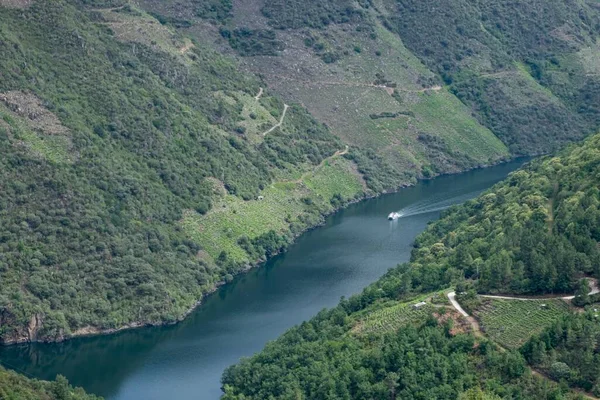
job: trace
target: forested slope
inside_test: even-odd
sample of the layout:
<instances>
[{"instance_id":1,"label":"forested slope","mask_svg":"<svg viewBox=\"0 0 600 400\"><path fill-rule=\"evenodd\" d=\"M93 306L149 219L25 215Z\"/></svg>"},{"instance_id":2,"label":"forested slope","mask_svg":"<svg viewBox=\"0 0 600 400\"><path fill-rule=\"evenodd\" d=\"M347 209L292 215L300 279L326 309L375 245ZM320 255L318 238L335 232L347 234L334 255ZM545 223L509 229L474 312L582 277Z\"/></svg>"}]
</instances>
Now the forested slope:
<instances>
[{"instance_id":1,"label":"forested slope","mask_svg":"<svg viewBox=\"0 0 600 400\"><path fill-rule=\"evenodd\" d=\"M588 55L598 53L597 41L600 25L597 1L557 0L517 2L510 1L460 0L450 2L441 7L434 1L401 0L384 2L391 11L386 24L401 36L406 46L434 71L438 72L453 93L476 111L480 121L494 132L516 153L539 153L558 148L562 144L597 129L599 115L597 106L600 93L600 77L597 73L597 64Z\"/></svg>"},{"instance_id":2,"label":"forested slope","mask_svg":"<svg viewBox=\"0 0 600 400\"><path fill-rule=\"evenodd\" d=\"M595 94L597 11L593 3L580 2L568 9L552 2L541 14L536 6L514 16L502 1L498 6L456 2L441 17L432 5L387 1L265 2L261 0L191 2L187 0L152 1L98 0L23 1L1 0L0 27L0 153L1 194L0 200L0 341L60 340L69 336L178 320L208 292L286 246L294 237L349 201L395 189L420 179L496 163L514 155L540 153L582 136L596 125ZM437 20L442 28L463 25L446 22L458 17L483 23L475 48L482 48L481 63L459 62L465 33L444 32L448 44L436 45L437 39L424 35L413 37L408 34ZM506 96L487 102L473 92L481 79L498 79L516 73L520 79L506 79L518 92L501 89ZM550 31L551 44L536 39ZM448 73L437 68L448 63ZM418 40L434 41L425 47Z\"/></svg>"},{"instance_id":3,"label":"forested slope","mask_svg":"<svg viewBox=\"0 0 600 400\"><path fill-rule=\"evenodd\" d=\"M284 104L258 77L242 69L232 57L218 53L202 36L193 40L177 31L186 21L167 20L124 1L5 1L0 2L0 74L0 173L3 184L0 199L0 342L60 340L72 335L96 333L143 325L178 321L206 294L257 262L280 251L300 232L319 223L324 215L354 199L397 188L421 176L467 169L500 161L508 156L506 148L494 135L473 120L450 121L450 125L467 128L453 131L456 146L449 147L425 132L419 136L448 167L423 171L391 167L375 152L335 136L324 123L318 122L299 104ZM202 21L220 21L225 17L217 3L197 11ZM452 109L465 109L456 99Z\"/></svg>"},{"instance_id":4,"label":"forested slope","mask_svg":"<svg viewBox=\"0 0 600 400\"><path fill-rule=\"evenodd\" d=\"M88 395L80 388L76 389L70 386L64 377L58 377L55 382L48 382L28 379L23 376L7 370L0 367L0 398L8 400L99 400L100 398L92 395Z\"/></svg>"},{"instance_id":5,"label":"forested slope","mask_svg":"<svg viewBox=\"0 0 600 400\"><path fill-rule=\"evenodd\" d=\"M454 284L473 284L481 292L549 293L574 291L578 280L585 275L598 276L600 230L600 134L553 156L534 161L475 199L446 211L440 220L431 224L418 238L410 262L396 267L357 296L342 300L340 305L289 331L258 354L229 368L222 378L227 399L292 398L302 397L313 398L454 398L467 389L480 387L489 394L507 398L550 399L568 395L558 389L529 376L524 358L514 350L499 351L496 346L457 324L460 318L448 318L443 292L431 293ZM573 317L557 324L524 347L523 353L528 362L547 368L552 377L590 390L597 387L597 369L590 369L598 357L595 345L598 335L597 309L585 316ZM425 314L416 314L410 305L427 298Z\"/></svg>"},{"instance_id":6,"label":"forested slope","mask_svg":"<svg viewBox=\"0 0 600 400\"><path fill-rule=\"evenodd\" d=\"M585 313L572 315L554 324L525 344L521 350L527 361L558 381L562 381L590 392L597 396L600 395L600 373L599 369L600 353L597 347L597 342L600 335L600 325L598 321L597 304Z\"/></svg>"},{"instance_id":7,"label":"forested slope","mask_svg":"<svg viewBox=\"0 0 600 400\"><path fill-rule=\"evenodd\" d=\"M243 67L262 75L271 88L287 99L302 102L319 119L327 123L338 136L379 153L388 168L445 171L456 169L458 153L465 157L472 155L467 143L456 143L455 133L464 134L473 115L508 146L513 154L542 154L597 130L599 122L600 73L598 68L600 17L597 1L561 0L517 2L506 0L454 0L441 6L437 1L402 0L320 1L248 0L236 2L214 0L203 8L188 0L143 0L139 4L191 35L214 41L220 50L237 54ZM455 123L444 127L430 123L432 114L440 118L455 115ZM436 139L434 149L454 152L452 157L432 153L431 136ZM467 107L459 107L448 93L456 95ZM385 115L389 118L369 120L370 115ZM396 114L396 121L388 119Z\"/></svg>"},{"instance_id":8,"label":"forested slope","mask_svg":"<svg viewBox=\"0 0 600 400\"><path fill-rule=\"evenodd\" d=\"M265 138L243 126L256 120L268 124L281 113L281 102L267 95L252 104L258 115L250 118L243 104L260 90L257 80L239 73L233 62L206 48L197 45L181 52L190 43L168 30L160 31L160 24L128 8L119 13L123 20L107 20L100 11L84 11L84 5L73 1L34 2L27 8L2 8L0 15L0 141L2 190L0 196L0 334L3 342L60 339L70 335L139 324L177 320L215 285L247 267L250 255L235 261L207 254L182 222L184 214L197 217L210 211L217 194L223 192L242 203L255 198L277 175L312 169L344 146L300 107L290 108L284 132L277 130ZM311 207L298 199L298 213L288 221L307 227L319 220L320 213L332 209L328 198ZM264 246L276 251L290 239L283 228L271 237L248 247L257 259L266 253ZM121 40L137 21L155 34ZM341 173L354 176L348 168Z\"/></svg>"}]
</instances>

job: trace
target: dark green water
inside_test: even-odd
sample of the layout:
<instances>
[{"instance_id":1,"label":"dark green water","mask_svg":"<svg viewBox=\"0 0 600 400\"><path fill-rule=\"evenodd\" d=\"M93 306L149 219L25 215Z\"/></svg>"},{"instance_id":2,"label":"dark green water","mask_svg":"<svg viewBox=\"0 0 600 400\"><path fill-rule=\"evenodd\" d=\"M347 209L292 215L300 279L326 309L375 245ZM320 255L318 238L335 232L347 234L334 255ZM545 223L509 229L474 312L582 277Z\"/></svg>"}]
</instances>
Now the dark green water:
<instances>
[{"instance_id":1,"label":"dark green water","mask_svg":"<svg viewBox=\"0 0 600 400\"><path fill-rule=\"evenodd\" d=\"M341 297L356 293L397 264L408 260L413 240L442 209L472 198L501 179L522 164L522 160L495 167L436 179L396 193L358 203L328 218L325 225L305 234L284 254L273 259L264 266L241 277L209 297L202 306L183 322L174 326L138 329L110 336L75 339L64 343L12 346L0 349L0 361L7 366L32 376L48 380L62 373L75 385L110 399L126 400L139 399L217 399L220 394L220 377L225 367L260 350L267 341L274 339L288 328L309 318L325 307L335 306ZM405 215L396 222L388 222L385 217L393 211L401 211Z\"/></svg>"}]
</instances>

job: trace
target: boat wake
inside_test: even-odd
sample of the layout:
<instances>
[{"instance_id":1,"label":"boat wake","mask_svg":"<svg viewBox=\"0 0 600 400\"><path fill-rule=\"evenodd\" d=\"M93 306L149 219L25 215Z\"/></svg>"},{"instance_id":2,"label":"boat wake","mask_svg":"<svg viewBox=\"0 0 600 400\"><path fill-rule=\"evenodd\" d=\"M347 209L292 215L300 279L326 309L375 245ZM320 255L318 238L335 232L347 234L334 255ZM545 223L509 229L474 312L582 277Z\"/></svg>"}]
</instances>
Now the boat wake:
<instances>
[{"instance_id":1,"label":"boat wake","mask_svg":"<svg viewBox=\"0 0 600 400\"><path fill-rule=\"evenodd\" d=\"M396 217L395 219L404 218L424 214L442 211L454 205L462 203L477 196L482 191L476 191L474 192L467 193L456 196L446 198L442 200L432 198L412 204L393 213Z\"/></svg>"}]
</instances>

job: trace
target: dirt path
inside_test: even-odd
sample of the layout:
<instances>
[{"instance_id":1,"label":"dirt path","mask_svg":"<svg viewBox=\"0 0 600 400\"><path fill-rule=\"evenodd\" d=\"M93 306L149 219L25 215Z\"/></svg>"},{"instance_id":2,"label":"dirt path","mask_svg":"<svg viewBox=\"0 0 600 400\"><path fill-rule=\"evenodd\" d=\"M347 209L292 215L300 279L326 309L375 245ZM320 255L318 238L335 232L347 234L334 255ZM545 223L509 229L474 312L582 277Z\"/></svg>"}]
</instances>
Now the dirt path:
<instances>
[{"instance_id":1,"label":"dirt path","mask_svg":"<svg viewBox=\"0 0 600 400\"><path fill-rule=\"evenodd\" d=\"M518 72L517 70L506 70L504 71L500 71L492 73L487 73L479 75L480 78L501 78L508 77L519 73Z\"/></svg>"},{"instance_id":2,"label":"dirt path","mask_svg":"<svg viewBox=\"0 0 600 400\"><path fill-rule=\"evenodd\" d=\"M123 6L118 6L120 7L108 8L95 8L91 9L92 11L103 12L115 12L123 9L125 7Z\"/></svg>"},{"instance_id":3,"label":"dirt path","mask_svg":"<svg viewBox=\"0 0 600 400\"><path fill-rule=\"evenodd\" d=\"M525 301L530 300L558 299L567 300L571 300L575 298L575 295L567 296L563 296L559 295L553 296L543 296L523 297L513 296L491 295L479 295L479 297L496 299L517 300ZM588 279L590 290L590 295L600 293L600 289L598 286L598 280L591 278L585 278Z\"/></svg>"},{"instance_id":4,"label":"dirt path","mask_svg":"<svg viewBox=\"0 0 600 400\"><path fill-rule=\"evenodd\" d=\"M284 109L279 122L271 128L263 133L262 132L262 136L266 136L268 134L272 132L276 129L282 126L283 123L288 109L290 107L286 104L284 104Z\"/></svg>"},{"instance_id":5,"label":"dirt path","mask_svg":"<svg viewBox=\"0 0 600 400\"><path fill-rule=\"evenodd\" d=\"M338 81L311 81L294 78L287 76L277 75L273 74L272 76L282 79L301 83L312 86L316 85L333 86L359 87L363 87L384 89L389 95L393 94L394 90L403 92L422 93L431 91L436 92L442 90L443 86L436 85L431 87L419 89L415 89L395 88L390 86L374 84L375 83Z\"/></svg>"},{"instance_id":6,"label":"dirt path","mask_svg":"<svg viewBox=\"0 0 600 400\"><path fill-rule=\"evenodd\" d=\"M479 324L477 320L466 312L455 299L457 293L451 292L447 295L452 305L470 324L472 328L474 335L478 337L484 337Z\"/></svg>"},{"instance_id":7,"label":"dirt path","mask_svg":"<svg viewBox=\"0 0 600 400\"><path fill-rule=\"evenodd\" d=\"M452 305L459 313L465 317L472 326L474 335L478 337L485 337L476 319L468 314L456 300L456 292L451 292L447 295ZM592 395L580 389L574 388L569 388L569 390L581 395L588 399L595 400L600 400ZM528 365L528 367L533 375L540 377L549 381L554 382L550 377ZM500 298L504 299L519 300L531 300L533 299L506 297L508 296L480 296L483 297ZM598 290L596 281L590 283L591 291ZM508 350L496 343L497 346L503 351Z\"/></svg>"},{"instance_id":8,"label":"dirt path","mask_svg":"<svg viewBox=\"0 0 600 400\"><path fill-rule=\"evenodd\" d=\"M287 183L301 184L309 175L313 175L317 172L324 166L326 162L333 159L344 155L348 153L349 149L349 145L346 145L345 149L336 151L334 154L322 160L320 164L312 170L305 173L299 178L295 180L282 181L280 182Z\"/></svg>"},{"instance_id":9,"label":"dirt path","mask_svg":"<svg viewBox=\"0 0 600 400\"><path fill-rule=\"evenodd\" d=\"M254 97L256 101L259 101L263 93L263 88L261 87L260 86L258 94Z\"/></svg>"},{"instance_id":10,"label":"dirt path","mask_svg":"<svg viewBox=\"0 0 600 400\"><path fill-rule=\"evenodd\" d=\"M469 315L460 305L456 300L456 294L455 292L451 292L447 295L451 303L456 310L462 315L466 317L469 317Z\"/></svg>"}]
</instances>

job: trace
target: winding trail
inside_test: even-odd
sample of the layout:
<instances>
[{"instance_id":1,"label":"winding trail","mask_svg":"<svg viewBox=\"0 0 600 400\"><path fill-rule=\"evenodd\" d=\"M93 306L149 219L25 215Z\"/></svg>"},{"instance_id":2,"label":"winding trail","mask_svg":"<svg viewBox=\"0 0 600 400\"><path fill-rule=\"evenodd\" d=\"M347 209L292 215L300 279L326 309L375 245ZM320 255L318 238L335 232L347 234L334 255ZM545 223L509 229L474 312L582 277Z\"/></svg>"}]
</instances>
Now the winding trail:
<instances>
[{"instance_id":1,"label":"winding trail","mask_svg":"<svg viewBox=\"0 0 600 400\"><path fill-rule=\"evenodd\" d=\"M466 317L469 317L469 315L460 305L456 300L456 294L454 291L449 293L447 295L451 303L458 312L462 315Z\"/></svg>"},{"instance_id":2,"label":"winding trail","mask_svg":"<svg viewBox=\"0 0 600 400\"><path fill-rule=\"evenodd\" d=\"M281 126L283 124L289 105L285 104L284 105L284 109L279 122L271 128L263 133L262 136L265 136Z\"/></svg>"},{"instance_id":3,"label":"winding trail","mask_svg":"<svg viewBox=\"0 0 600 400\"><path fill-rule=\"evenodd\" d=\"M260 86L258 94L254 97L256 101L259 101L263 93L263 88L261 87Z\"/></svg>"},{"instance_id":4,"label":"winding trail","mask_svg":"<svg viewBox=\"0 0 600 400\"><path fill-rule=\"evenodd\" d=\"M475 318L469 315L455 299L456 294L454 291L447 294L448 298L453 306L470 324L472 328L474 335L478 337L485 337L481 330L479 323Z\"/></svg>"},{"instance_id":5,"label":"winding trail","mask_svg":"<svg viewBox=\"0 0 600 400\"><path fill-rule=\"evenodd\" d=\"M575 295L567 296L556 295L554 296L543 296L521 297L514 296L492 295L479 295L479 297L496 299L517 300L523 301L532 300L557 299L567 300L571 300L575 298ZM586 278L588 281L590 287L590 291L589 295L600 293L600 289L598 286L598 280L591 278Z\"/></svg>"},{"instance_id":6,"label":"winding trail","mask_svg":"<svg viewBox=\"0 0 600 400\"><path fill-rule=\"evenodd\" d=\"M295 180L287 181L282 182L289 183L301 184L309 175L313 175L317 172L324 166L326 162L340 156L347 154L350 146L346 145L345 149L336 151L334 154L322 160L320 164L312 170L305 173L299 178Z\"/></svg>"},{"instance_id":7,"label":"winding trail","mask_svg":"<svg viewBox=\"0 0 600 400\"><path fill-rule=\"evenodd\" d=\"M431 91L436 92L442 90L443 86L437 85L428 88L416 89L411 89L401 88L378 84L373 83L359 82L335 81L326 81L306 80L280 75L273 74L272 76L285 80L297 82L312 86L316 85L333 86L360 87L377 88L384 89L389 95L393 94L394 90L403 92L422 93Z\"/></svg>"}]
</instances>

